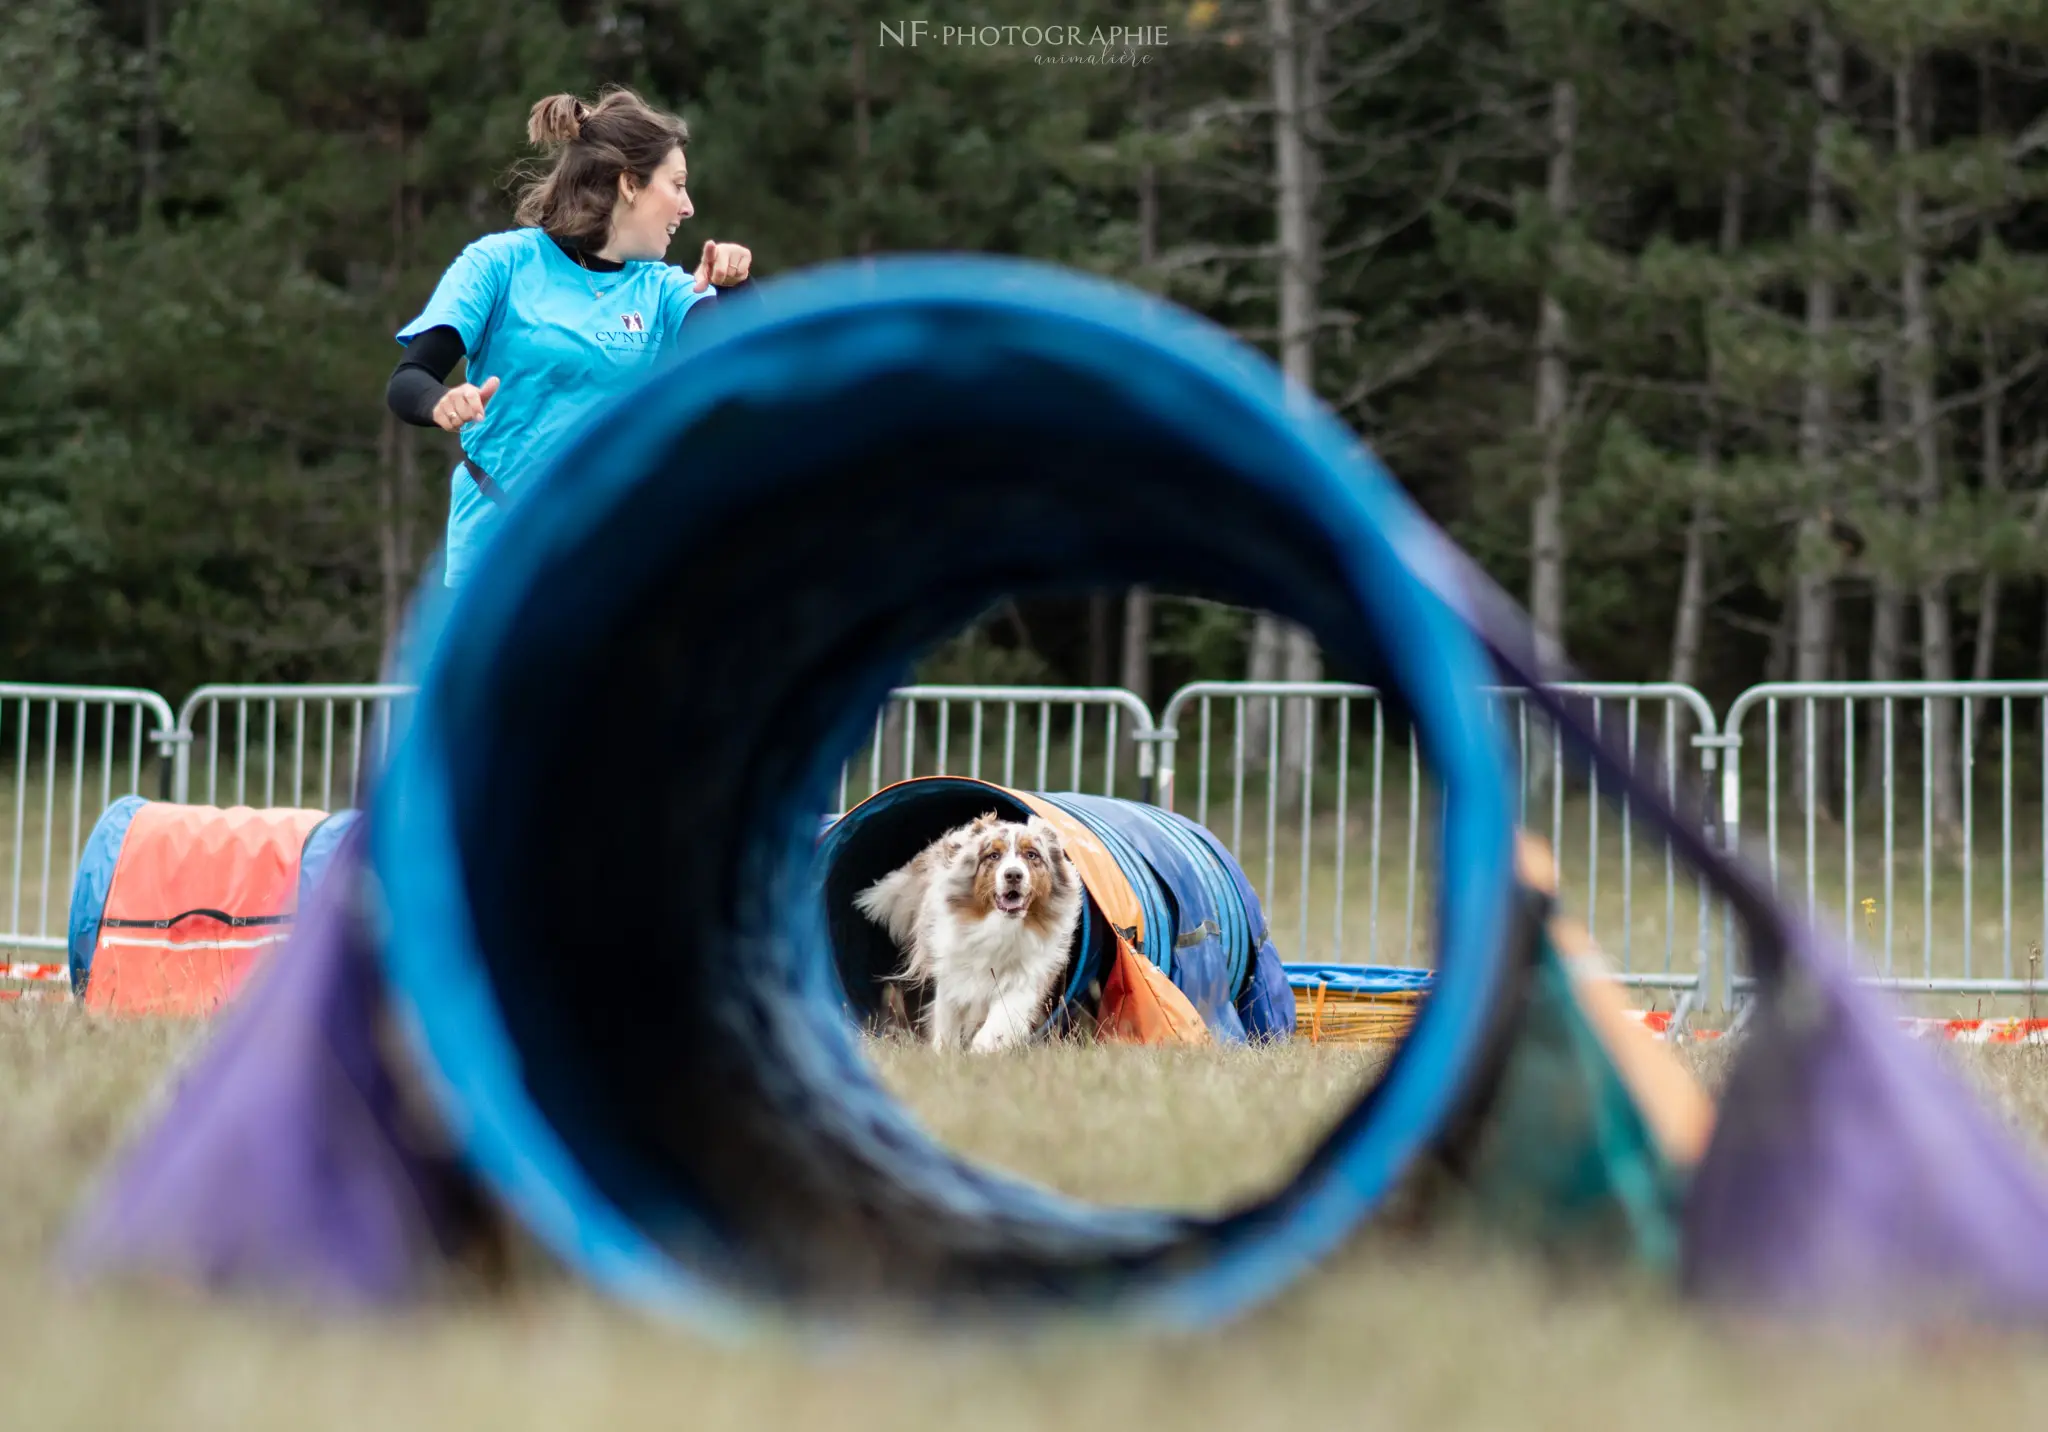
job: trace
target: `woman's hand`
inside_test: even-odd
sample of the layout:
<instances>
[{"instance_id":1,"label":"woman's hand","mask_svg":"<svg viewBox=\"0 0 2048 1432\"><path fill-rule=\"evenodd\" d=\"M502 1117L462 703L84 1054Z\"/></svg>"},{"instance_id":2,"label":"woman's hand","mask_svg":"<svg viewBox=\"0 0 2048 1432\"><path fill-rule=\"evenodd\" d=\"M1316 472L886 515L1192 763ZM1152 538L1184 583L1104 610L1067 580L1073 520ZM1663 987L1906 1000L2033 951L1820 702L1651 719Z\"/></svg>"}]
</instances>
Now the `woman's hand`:
<instances>
[{"instance_id":1,"label":"woman's hand","mask_svg":"<svg viewBox=\"0 0 2048 1432\"><path fill-rule=\"evenodd\" d=\"M711 286L731 286L747 280L751 265L751 251L745 247L737 244L706 241L695 274L694 290L701 293Z\"/></svg>"},{"instance_id":2,"label":"woman's hand","mask_svg":"<svg viewBox=\"0 0 2048 1432\"><path fill-rule=\"evenodd\" d=\"M489 401L498 389L500 381L498 377L490 376L481 387L467 383L449 389L437 402L432 413L435 423L444 430L457 433L464 425L482 418Z\"/></svg>"}]
</instances>

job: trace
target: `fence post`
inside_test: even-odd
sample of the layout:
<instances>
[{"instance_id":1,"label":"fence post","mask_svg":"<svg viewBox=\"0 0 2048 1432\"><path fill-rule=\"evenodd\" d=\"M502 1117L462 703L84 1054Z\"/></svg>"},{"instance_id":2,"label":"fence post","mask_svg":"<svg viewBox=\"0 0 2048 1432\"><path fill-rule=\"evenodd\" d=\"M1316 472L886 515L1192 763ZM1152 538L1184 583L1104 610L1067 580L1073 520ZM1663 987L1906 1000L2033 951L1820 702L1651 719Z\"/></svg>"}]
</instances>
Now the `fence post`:
<instances>
[{"instance_id":1,"label":"fence post","mask_svg":"<svg viewBox=\"0 0 2048 1432\"><path fill-rule=\"evenodd\" d=\"M187 757L192 736L185 726L185 714L182 709L169 727L160 726L153 736L161 764L160 786L165 802L180 804L186 803Z\"/></svg>"},{"instance_id":2,"label":"fence post","mask_svg":"<svg viewBox=\"0 0 2048 1432\"><path fill-rule=\"evenodd\" d=\"M1742 739L1739 729L1740 718L1746 708L1739 696L1724 719L1719 739L1725 752L1721 765L1720 798L1722 848L1733 858L1740 858L1742 822L1741 809L1741 761ZM1722 911L1721 972L1719 998L1721 1012L1728 1012L1734 1009L1734 975L1736 931L1732 911L1724 903Z\"/></svg>"},{"instance_id":3,"label":"fence post","mask_svg":"<svg viewBox=\"0 0 2048 1432\"><path fill-rule=\"evenodd\" d=\"M1177 729L1171 722L1175 708L1171 699L1161 722L1156 724L1148 740L1157 747L1154 759L1154 789L1151 802L1171 814L1175 808L1175 774L1177 762Z\"/></svg>"}]
</instances>

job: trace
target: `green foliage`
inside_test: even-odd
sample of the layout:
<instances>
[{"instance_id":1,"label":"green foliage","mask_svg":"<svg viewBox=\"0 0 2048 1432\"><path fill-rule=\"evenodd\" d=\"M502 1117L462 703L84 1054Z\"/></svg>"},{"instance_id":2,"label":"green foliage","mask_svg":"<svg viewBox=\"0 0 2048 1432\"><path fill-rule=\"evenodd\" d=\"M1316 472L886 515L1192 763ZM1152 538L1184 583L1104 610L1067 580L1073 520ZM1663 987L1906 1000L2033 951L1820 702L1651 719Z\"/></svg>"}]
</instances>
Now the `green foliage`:
<instances>
[{"instance_id":1,"label":"green foliage","mask_svg":"<svg viewBox=\"0 0 2048 1432\"><path fill-rule=\"evenodd\" d=\"M145 682L370 677L401 597L428 565L445 515L448 448L440 435L398 429L381 408L396 329L465 240L506 225L527 108L544 93L627 81L688 117L698 219L677 241L684 261L703 236L748 243L764 277L838 256L929 248L1014 253L1087 268L1169 295L1273 352L1278 296L1267 0L1110 0L1088 22L1167 29L1141 65L1044 63L1025 49L889 43L883 25L960 22L945 6L863 0L735 6L680 0L16 0L0 33L0 642L8 676ZM1834 14L1852 75L1827 153L1842 231L1826 241L1809 230L1805 183L1820 127L1807 58L1807 9L1777 0L1462 0L1346 6L1293 0L1317 60L1309 130L1318 178L1315 384L1430 510L1511 588L1528 580L1528 507L1549 449L1533 428L1536 317L1546 292L1563 304L1569 399L1562 439L1570 640L1600 676L1655 676L1666 658L1685 527L1697 498L1712 514L1710 682L1760 676L1756 637L1801 564L1838 573L1852 595L1878 580L2038 581L2048 382L2048 20L2022 0L1863 0ZM1083 679L1074 609L1026 607L931 654L926 680ZM1917 452L1894 390L1907 365L1900 276L1912 241L1926 258L1940 495L1912 496ZM1204 602L1160 599L1153 647L1162 677L1236 676L1245 661L1246 614ZM1547 196L1551 104L1567 80L1576 101L1569 205ZM1816 376L1832 396L1836 441L1819 470L1799 462L1803 394ZM1913 155L1899 153L1890 84L1910 53L1928 121ZM1808 332L1804 289L1818 275L1835 286L1832 335ZM1794 540L1820 510L1860 533L1860 548ZM1043 22L1023 0L988 0L972 18L991 25Z\"/></svg>"},{"instance_id":2,"label":"green foliage","mask_svg":"<svg viewBox=\"0 0 2048 1432\"><path fill-rule=\"evenodd\" d=\"M1050 684L1057 675L1043 657L1026 645L1000 643L986 622L969 628L925 657L917 666L916 679L919 683L947 685L997 685Z\"/></svg>"},{"instance_id":3,"label":"green foliage","mask_svg":"<svg viewBox=\"0 0 2048 1432\"><path fill-rule=\"evenodd\" d=\"M1244 612L1205 599L1160 597L1155 605L1156 626L1153 651L1156 658L1186 672L1190 678L1230 677L1243 670L1250 621Z\"/></svg>"}]
</instances>

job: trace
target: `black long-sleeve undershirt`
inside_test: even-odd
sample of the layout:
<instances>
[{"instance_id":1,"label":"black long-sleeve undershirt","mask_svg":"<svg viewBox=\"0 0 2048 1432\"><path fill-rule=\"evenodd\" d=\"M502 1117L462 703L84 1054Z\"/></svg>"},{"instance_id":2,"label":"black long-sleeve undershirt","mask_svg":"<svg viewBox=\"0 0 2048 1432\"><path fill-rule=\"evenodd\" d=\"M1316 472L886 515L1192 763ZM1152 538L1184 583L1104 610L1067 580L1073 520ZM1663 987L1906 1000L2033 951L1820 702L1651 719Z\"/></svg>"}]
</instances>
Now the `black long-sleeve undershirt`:
<instances>
[{"instance_id":1,"label":"black long-sleeve undershirt","mask_svg":"<svg viewBox=\"0 0 2048 1432\"><path fill-rule=\"evenodd\" d=\"M417 426L434 427L433 410L447 390L446 378L467 354L460 332L452 326L435 326L415 336L406 346L403 357L392 372L387 388L387 406L404 421Z\"/></svg>"},{"instance_id":2,"label":"black long-sleeve undershirt","mask_svg":"<svg viewBox=\"0 0 2048 1432\"><path fill-rule=\"evenodd\" d=\"M443 324L423 331L409 342L387 385L387 404L393 413L411 425L434 427L433 410L448 390L445 380L467 353L459 330ZM745 294L752 280L747 279L698 300L684 315L686 324L715 307L720 297ZM623 268L622 262L583 255L558 238L556 244L594 272L616 272Z\"/></svg>"}]
</instances>

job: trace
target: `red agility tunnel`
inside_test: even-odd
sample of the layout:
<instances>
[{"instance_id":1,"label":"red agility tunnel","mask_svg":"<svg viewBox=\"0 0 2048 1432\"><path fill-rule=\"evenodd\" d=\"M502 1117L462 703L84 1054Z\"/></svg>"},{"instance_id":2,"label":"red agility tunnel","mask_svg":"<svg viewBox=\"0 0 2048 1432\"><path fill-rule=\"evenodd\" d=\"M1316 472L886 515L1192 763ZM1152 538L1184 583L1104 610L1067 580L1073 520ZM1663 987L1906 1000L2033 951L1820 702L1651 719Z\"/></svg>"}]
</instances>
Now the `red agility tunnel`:
<instances>
[{"instance_id":1,"label":"red agility tunnel","mask_svg":"<svg viewBox=\"0 0 2048 1432\"><path fill-rule=\"evenodd\" d=\"M258 963L287 938L297 909L300 875L309 840L331 817L320 810L227 808L154 802L130 796L107 808L87 842L73 887L70 927L70 975L74 991L94 1013L205 1018L234 996Z\"/></svg>"}]
</instances>

